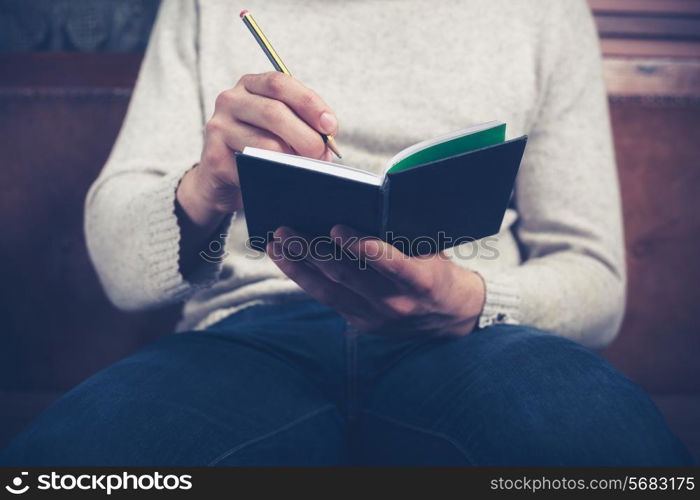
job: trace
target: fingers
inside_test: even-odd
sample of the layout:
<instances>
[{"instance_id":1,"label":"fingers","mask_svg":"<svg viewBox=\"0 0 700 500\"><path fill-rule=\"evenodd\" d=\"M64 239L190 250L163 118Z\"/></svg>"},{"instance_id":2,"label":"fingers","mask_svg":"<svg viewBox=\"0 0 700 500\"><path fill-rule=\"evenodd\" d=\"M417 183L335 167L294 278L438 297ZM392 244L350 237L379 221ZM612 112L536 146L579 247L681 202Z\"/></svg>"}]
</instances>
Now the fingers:
<instances>
[{"instance_id":1,"label":"fingers","mask_svg":"<svg viewBox=\"0 0 700 500\"><path fill-rule=\"evenodd\" d=\"M248 94L245 105L235 110L235 118L250 125L267 130L280 138L290 146L300 155L313 158L321 158L327 149L320 134L305 122L287 106L284 102L254 94Z\"/></svg>"},{"instance_id":2,"label":"fingers","mask_svg":"<svg viewBox=\"0 0 700 500\"><path fill-rule=\"evenodd\" d=\"M429 267L422 264L422 260L415 258L410 258L395 247L377 238L364 235L349 227L342 225L335 225L331 231L331 236L339 241L343 247L359 258L366 262L369 267L398 284L410 288L412 292L418 295L431 293L433 282L433 277Z\"/></svg>"},{"instance_id":3,"label":"fingers","mask_svg":"<svg viewBox=\"0 0 700 500\"><path fill-rule=\"evenodd\" d=\"M280 237L276 237L267 245L267 253L284 274L294 281L312 297L318 301L344 314L351 316L366 316L371 307L365 300L350 290L330 280L319 271L301 259L288 256L291 251Z\"/></svg>"},{"instance_id":4,"label":"fingers","mask_svg":"<svg viewBox=\"0 0 700 500\"><path fill-rule=\"evenodd\" d=\"M278 72L269 72L261 74L245 75L241 81L248 92L283 102L306 123L316 131L321 133L335 135L338 131L337 121L330 107L312 90L305 86L298 80L288 75Z\"/></svg>"},{"instance_id":5,"label":"fingers","mask_svg":"<svg viewBox=\"0 0 700 500\"><path fill-rule=\"evenodd\" d=\"M292 149L284 140L270 132L261 128L235 120L230 120L227 124L214 118L206 124L206 133L207 139L214 138L221 140L227 147L234 151L242 151L246 146L292 154L295 152Z\"/></svg>"},{"instance_id":6,"label":"fingers","mask_svg":"<svg viewBox=\"0 0 700 500\"><path fill-rule=\"evenodd\" d=\"M206 124L205 145L202 154L201 163L211 170L212 174L221 179L226 183L235 185L239 184L235 159L233 152L242 150L247 146L293 154L294 150L278 137L265 130L256 127L231 120L225 122L217 118L213 118Z\"/></svg>"},{"instance_id":7,"label":"fingers","mask_svg":"<svg viewBox=\"0 0 700 500\"><path fill-rule=\"evenodd\" d=\"M255 75L244 75L235 87L222 92L217 96L214 115L207 125L206 129L207 135L229 129L228 137L232 138L226 142L230 148L241 151L246 145L299 154L303 156L325 160L332 160L332 154L319 133L333 134L338 132L337 120L327 104L314 92L290 76L276 72ZM245 134L236 130L236 124L245 125L255 130L256 134ZM263 144L252 144L249 139L254 137ZM277 144L270 144L277 137ZM285 143L288 147L281 146L280 142Z\"/></svg>"},{"instance_id":8,"label":"fingers","mask_svg":"<svg viewBox=\"0 0 700 500\"><path fill-rule=\"evenodd\" d=\"M199 198L206 198L207 204L229 212L241 206L237 168L234 152L241 151L247 146L316 158L328 161L332 160L332 154L318 133L337 133L337 123L329 107L320 97L293 78L280 73L273 72L265 74L244 76L235 87L221 92L216 98L214 114L206 124L204 142L197 177L200 181Z\"/></svg>"},{"instance_id":9,"label":"fingers","mask_svg":"<svg viewBox=\"0 0 700 500\"><path fill-rule=\"evenodd\" d=\"M374 298L388 296L398 291L394 283L373 269L362 266L360 261L345 253L331 242L322 237L314 241L312 250L305 252L306 262L322 273L326 278L347 288L367 299L374 300ZM300 235L287 228L283 227L277 230L275 235L283 241L293 241L294 236L301 239Z\"/></svg>"}]
</instances>

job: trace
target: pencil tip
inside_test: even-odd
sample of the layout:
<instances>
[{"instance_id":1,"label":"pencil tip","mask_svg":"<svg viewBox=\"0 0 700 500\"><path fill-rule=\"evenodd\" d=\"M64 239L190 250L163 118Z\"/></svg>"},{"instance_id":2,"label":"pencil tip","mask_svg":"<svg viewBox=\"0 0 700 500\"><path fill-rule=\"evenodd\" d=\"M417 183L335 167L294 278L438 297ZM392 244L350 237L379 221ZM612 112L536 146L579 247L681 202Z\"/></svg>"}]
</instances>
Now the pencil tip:
<instances>
[{"instance_id":1,"label":"pencil tip","mask_svg":"<svg viewBox=\"0 0 700 500\"><path fill-rule=\"evenodd\" d=\"M337 145L333 137L333 136L328 135L327 137L326 135L326 144L329 149L340 159L342 159L342 154L341 156L339 149L338 151Z\"/></svg>"}]
</instances>

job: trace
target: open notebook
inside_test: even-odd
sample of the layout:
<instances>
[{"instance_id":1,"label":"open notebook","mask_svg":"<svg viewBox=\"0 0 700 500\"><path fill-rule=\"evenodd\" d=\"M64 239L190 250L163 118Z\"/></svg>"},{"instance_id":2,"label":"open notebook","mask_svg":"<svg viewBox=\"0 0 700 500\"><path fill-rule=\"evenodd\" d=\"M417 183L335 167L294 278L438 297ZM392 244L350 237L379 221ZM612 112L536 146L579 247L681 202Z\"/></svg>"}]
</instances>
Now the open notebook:
<instances>
[{"instance_id":1,"label":"open notebook","mask_svg":"<svg viewBox=\"0 0 700 500\"><path fill-rule=\"evenodd\" d=\"M391 242L400 239L404 251L413 254L432 253L457 244L496 233L500 227L527 140L526 135L506 142L504 122L489 122L420 142L401 151L386 163L383 174L379 175L344 165L249 147L236 155L250 242L253 248L263 250L273 231L282 225L291 227L309 237L327 236L333 225L341 223Z\"/></svg>"}]
</instances>

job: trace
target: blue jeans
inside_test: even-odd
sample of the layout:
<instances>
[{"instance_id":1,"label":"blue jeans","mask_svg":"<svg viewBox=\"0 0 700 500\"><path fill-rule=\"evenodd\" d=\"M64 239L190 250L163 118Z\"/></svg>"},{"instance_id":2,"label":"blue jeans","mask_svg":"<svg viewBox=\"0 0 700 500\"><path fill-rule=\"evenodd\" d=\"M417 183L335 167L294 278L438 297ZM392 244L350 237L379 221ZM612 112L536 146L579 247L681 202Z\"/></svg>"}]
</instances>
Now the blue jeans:
<instances>
[{"instance_id":1,"label":"blue jeans","mask_svg":"<svg viewBox=\"0 0 700 500\"><path fill-rule=\"evenodd\" d=\"M494 326L460 338L429 336L406 338L346 333L346 322L329 308L314 302L248 308L203 331L169 335L87 379L56 402L10 443L0 456L2 465L544 465L677 465L693 463L688 452L668 428L648 396L596 354L568 340L531 328L519 326Z\"/></svg>"}]
</instances>

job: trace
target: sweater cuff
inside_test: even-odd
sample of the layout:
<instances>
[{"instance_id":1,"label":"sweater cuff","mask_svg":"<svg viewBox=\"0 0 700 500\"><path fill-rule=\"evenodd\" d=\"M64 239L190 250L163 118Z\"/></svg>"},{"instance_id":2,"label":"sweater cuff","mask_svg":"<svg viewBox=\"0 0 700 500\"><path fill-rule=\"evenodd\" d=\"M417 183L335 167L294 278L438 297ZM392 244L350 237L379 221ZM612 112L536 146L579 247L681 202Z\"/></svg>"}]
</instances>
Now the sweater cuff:
<instances>
[{"instance_id":1,"label":"sweater cuff","mask_svg":"<svg viewBox=\"0 0 700 500\"><path fill-rule=\"evenodd\" d=\"M492 325L501 324L519 324L519 306L520 300L517 285L512 277L501 274L493 276L486 276L482 275L485 285L486 296L483 310L479 318L477 327L481 329Z\"/></svg>"},{"instance_id":2,"label":"sweater cuff","mask_svg":"<svg viewBox=\"0 0 700 500\"><path fill-rule=\"evenodd\" d=\"M197 270L196 278L191 281L186 281L180 271L179 259L181 232L175 211L176 195L177 188L183 176L193 166L189 166L169 173L162 178L157 188L150 193L148 216L149 234L149 243L146 253L150 283L159 295L164 295L175 301L184 300L195 291L201 288L207 288L217 281L221 271L221 262L203 262L202 268Z\"/></svg>"}]
</instances>

